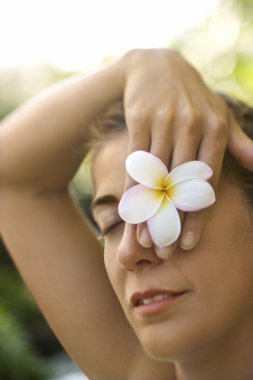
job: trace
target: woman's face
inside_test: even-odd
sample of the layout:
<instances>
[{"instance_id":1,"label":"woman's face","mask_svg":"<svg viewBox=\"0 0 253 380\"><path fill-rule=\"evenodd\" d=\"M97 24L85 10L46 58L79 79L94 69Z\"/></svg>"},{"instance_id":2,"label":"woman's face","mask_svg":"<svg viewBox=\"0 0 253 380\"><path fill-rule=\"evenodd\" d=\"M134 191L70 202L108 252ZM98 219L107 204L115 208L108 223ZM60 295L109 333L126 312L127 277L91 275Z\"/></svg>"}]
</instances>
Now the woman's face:
<instances>
[{"instance_id":1,"label":"woman's face","mask_svg":"<svg viewBox=\"0 0 253 380\"><path fill-rule=\"evenodd\" d=\"M124 224L120 219L117 211L118 203L124 190L125 168L125 161L127 154L127 135L124 133L105 144L97 156L94 165L94 175L96 190L94 213L95 218L102 231L106 231L104 256L106 269L113 287L128 319L147 353L153 357L165 360L183 360L193 355L201 355L206 351L219 348L233 343L233 339L247 333L253 326L253 240L247 206L236 186L222 180L216 195L217 200L212 210L200 242L192 251L184 251L177 246L169 259L163 260L158 257L153 248L142 248L136 239L136 226Z\"/></svg>"}]
</instances>

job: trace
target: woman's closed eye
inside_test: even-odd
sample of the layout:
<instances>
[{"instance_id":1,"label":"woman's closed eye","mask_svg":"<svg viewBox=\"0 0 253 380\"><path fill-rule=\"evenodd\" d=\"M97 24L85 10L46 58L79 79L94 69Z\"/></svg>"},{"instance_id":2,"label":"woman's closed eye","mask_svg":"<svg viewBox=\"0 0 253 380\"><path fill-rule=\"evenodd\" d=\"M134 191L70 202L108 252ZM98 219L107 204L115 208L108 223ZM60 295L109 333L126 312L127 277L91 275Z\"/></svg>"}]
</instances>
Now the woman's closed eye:
<instances>
[{"instance_id":1,"label":"woman's closed eye","mask_svg":"<svg viewBox=\"0 0 253 380\"><path fill-rule=\"evenodd\" d=\"M124 224L124 222L119 216L117 208L111 207L109 208L103 207L103 210L101 206L101 209L99 213L97 213L97 217L96 220L97 224L101 232L101 235L104 237L110 234L116 230L116 229Z\"/></svg>"},{"instance_id":2,"label":"woman's closed eye","mask_svg":"<svg viewBox=\"0 0 253 380\"><path fill-rule=\"evenodd\" d=\"M116 221L113 223L105 227L101 231L102 236L105 236L112 232L118 227L124 224L125 223L122 219L118 219L120 220Z\"/></svg>"}]
</instances>

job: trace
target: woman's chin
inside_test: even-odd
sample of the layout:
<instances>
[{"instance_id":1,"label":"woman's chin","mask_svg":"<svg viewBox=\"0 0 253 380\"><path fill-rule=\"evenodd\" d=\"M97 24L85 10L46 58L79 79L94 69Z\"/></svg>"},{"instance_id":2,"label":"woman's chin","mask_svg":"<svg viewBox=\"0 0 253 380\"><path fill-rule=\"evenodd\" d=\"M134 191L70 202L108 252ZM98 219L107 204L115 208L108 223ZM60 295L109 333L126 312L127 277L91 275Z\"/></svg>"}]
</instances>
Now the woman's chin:
<instances>
[{"instance_id":1,"label":"woman's chin","mask_svg":"<svg viewBox=\"0 0 253 380\"><path fill-rule=\"evenodd\" d=\"M160 361L172 362L180 360L187 354L190 349L189 343L182 336L172 336L168 332L163 334L147 332L140 337L139 338L143 348L147 355L153 359Z\"/></svg>"},{"instance_id":2,"label":"woman's chin","mask_svg":"<svg viewBox=\"0 0 253 380\"><path fill-rule=\"evenodd\" d=\"M148 356L152 359L163 362L173 362L178 361L180 357L182 354L181 350L175 349L174 350L172 346L169 347L167 344L165 345L158 342L148 342L150 343L142 344L143 348L147 355Z\"/></svg>"}]
</instances>

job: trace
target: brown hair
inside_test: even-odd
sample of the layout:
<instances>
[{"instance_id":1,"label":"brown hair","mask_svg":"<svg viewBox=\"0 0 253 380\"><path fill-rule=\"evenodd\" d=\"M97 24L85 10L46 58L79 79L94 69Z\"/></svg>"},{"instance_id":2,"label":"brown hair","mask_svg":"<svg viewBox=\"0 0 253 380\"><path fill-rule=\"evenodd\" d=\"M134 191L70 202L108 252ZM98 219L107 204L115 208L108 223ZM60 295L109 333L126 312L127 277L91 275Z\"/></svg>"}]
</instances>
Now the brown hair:
<instances>
[{"instance_id":1,"label":"brown hair","mask_svg":"<svg viewBox=\"0 0 253 380\"><path fill-rule=\"evenodd\" d=\"M126 130L126 124L124 110L123 101L116 101L113 105L109 107L107 111L94 121L90 128L90 134L88 143L90 148L96 151L108 140L116 135L116 134Z\"/></svg>"},{"instance_id":2,"label":"brown hair","mask_svg":"<svg viewBox=\"0 0 253 380\"><path fill-rule=\"evenodd\" d=\"M228 150L226 150L223 163L223 170L229 178L231 180L237 183L237 184L241 189L245 198L249 203L252 211L253 209L253 172L248 170L242 166ZM249 106L243 102L224 94L219 94L223 99L232 113L234 117L238 124L245 133L249 137L253 140L253 108Z\"/></svg>"},{"instance_id":3,"label":"brown hair","mask_svg":"<svg viewBox=\"0 0 253 380\"><path fill-rule=\"evenodd\" d=\"M89 147L96 153L103 144L108 140L126 129L126 123L124 113L123 101L119 101L114 104L98 119L94 123L91 127L91 133L89 141ZM228 150L227 150L224 157L223 168L224 172L232 182L236 182L243 191L243 194L251 206L253 211L253 172L246 169L232 156ZM223 99L234 116L239 125L246 134L253 140L253 109L244 103L229 96L224 94L218 94Z\"/></svg>"}]
</instances>

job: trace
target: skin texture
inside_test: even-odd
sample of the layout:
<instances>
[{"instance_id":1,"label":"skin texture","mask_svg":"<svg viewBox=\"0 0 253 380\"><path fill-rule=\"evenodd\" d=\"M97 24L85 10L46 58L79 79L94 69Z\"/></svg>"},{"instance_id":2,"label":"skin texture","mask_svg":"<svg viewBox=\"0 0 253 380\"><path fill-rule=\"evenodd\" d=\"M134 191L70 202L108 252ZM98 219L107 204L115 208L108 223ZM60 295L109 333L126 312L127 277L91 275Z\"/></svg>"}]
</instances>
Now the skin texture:
<instances>
[{"instance_id":1,"label":"skin texture","mask_svg":"<svg viewBox=\"0 0 253 380\"><path fill-rule=\"evenodd\" d=\"M94 215L101 229L109 230L105 235L105 250L104 254L105 264L110 280L125 313L131 325L148 355L162 361L174 361L178 379L196 380L201 379L250 379L253 375L251 355L253 347L253 301L252 297L253 285L253 260L252 256L253 240L252 228L248 211L248 206L243 198L239 188L222 179L217 194L217 199L199 245L188 253L176 247L168 260L162 260L157 256L154 248L143 248L135 238L135 227L121 222L117 212L117 202L101 204L94 208ZM96 198L111 194L119 200L123 192L125 171L124 164L127 153L128 140L126 132L106 144L97 155L94 167L94 175L96 187ZM189 291L174 306L150 317L141 316L129 301L132 293L152 288Z\"/></svg>"},{"instance_id":2,"label":"skin texture","mask_svg":"<svg viewBox=\"0 0 253 380\"><path fill-rule=\"evenodd\" d=\"M247 166L253 168L253 143L244 135L233 121L223 102L207 88L198 73L177 53L168 49L132 51L102 70L88 77L81 76L47 91L16 110L0 123L0 233L18 269L51 327L69 354L90 379L113 380L165 380L174 379L174 369L171 364L159 362L147 356L126 319L106 274L101 246L68 193L68 186L86 153L84 146L88 139L90 123L116 101L124 98L125 111L130 139L125 152L140 149L160 154L165 163L175 156L174 163L195 157L201 151L201 158L215 170L217 184L219 180L219 171L226 146ZM207 213L200 218L189 214L194 231L201 234L207 220ZM121 193L125 183L125 175L116 178L121 182Z\"/></svg>"}]
</instances>

